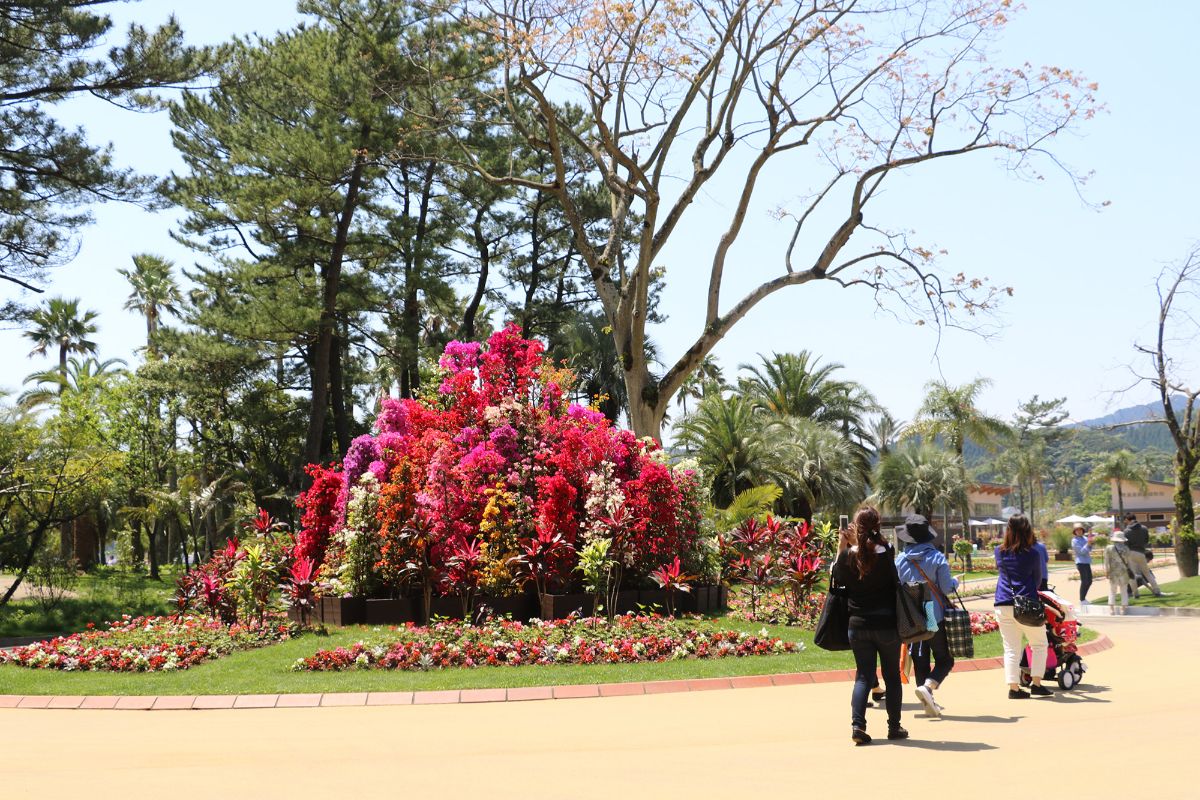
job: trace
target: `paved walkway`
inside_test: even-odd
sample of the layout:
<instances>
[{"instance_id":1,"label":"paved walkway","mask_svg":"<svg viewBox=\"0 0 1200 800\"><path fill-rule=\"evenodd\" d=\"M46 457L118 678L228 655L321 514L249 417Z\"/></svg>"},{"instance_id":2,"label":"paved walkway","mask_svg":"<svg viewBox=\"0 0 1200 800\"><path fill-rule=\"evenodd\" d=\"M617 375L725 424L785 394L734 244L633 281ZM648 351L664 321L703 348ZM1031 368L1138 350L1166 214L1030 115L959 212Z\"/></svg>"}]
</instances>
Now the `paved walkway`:
<instances>
[{"instance_id":1,"label":"paved walkway","mask_svg":"<svg viewBox=\"0 0 1200 800\"><path fill-rule=\"evenodd\" d=\"M793 797L901 796L917 776L932 776L939 792L972 798L1009 798L1025 792L1058 791L1101 797L1195 798L1194 766L1195 720L1200 718L1200 695L1185 690L1190 669L1200 662L1200 619L1128 617L1096 620L1094 625L1113 639L1117 647L1088 659L1091 669L1083 690L1044 700L1008 701L1000 672L954 674L939 697L948 712L942 720L924 719L911 699L904 705L911 741L856 749L849 742L847 683L530 703L188 712L137 714L113 711L65 714L23 709L0 710L0 771L7 797L137 797L140 787L194 786L221 798L371 797L610 798ZM872 711L871 731L882 733L882 711ZM1022 777L1044 764L1037 786ZM1116 763L1102 759L1109 750L1121 753Z\"/></svg>"}]
</instances>

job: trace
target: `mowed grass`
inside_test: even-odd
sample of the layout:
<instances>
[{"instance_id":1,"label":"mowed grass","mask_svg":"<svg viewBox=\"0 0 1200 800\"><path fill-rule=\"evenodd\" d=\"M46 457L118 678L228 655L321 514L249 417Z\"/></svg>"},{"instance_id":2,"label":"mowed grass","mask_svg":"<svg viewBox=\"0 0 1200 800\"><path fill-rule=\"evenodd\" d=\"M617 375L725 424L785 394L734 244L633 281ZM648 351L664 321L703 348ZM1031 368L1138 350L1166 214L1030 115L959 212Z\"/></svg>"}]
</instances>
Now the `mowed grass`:
<instances>
[{"instance_id":1,"label":"mowed grass","mask_svg":"<svg viewBox=\"0 0 1200 800\"><path fill-rule=\"evenodd\" d=\"M1131 601L1132 605L1156 607L1200 607L1200 576L1196 576L1160 585L1160 589L1170 596L1158 597L1151 594L1143 587L1141 597Z\"/></svg>"},{"instance_id":2,"label":"mowed grass","mask_svg":"<svg viewBox=\"0 0 1200 800\"><path fill-rule=\"evenodd\" d=\"M89 622L118 619L123 613L136 616L174 613L175 578L180 567L163 566L161 580L153 581L145 575L106 567L95 568L93 572L81 575L72 590L74 596L64 597L55 609L46 610L34 599L29 597L11 601L0 609L0 639L11 637L49 636L82 631ZM0 575L0 585L7 585L14 575Z\"/></svg>"},{"instance_id":3,"label":"mowed grass","mask_svg":"<svg viewBox=\"0 0 1200 800\"><path fill-rule=\"evenodd\" d=\"M356 627L336 629L328 635L310 634L262 649L236 653L226 658L176 673L73 673L30 669L9 665L0 667L0 694L109 695L168 695L363 692L513 687L691 679L739 676L849 668L854 664L849 652L828 652L814 647L810 631L725 619L701 621L698 625L757 633L765 627L770 635L805 644L805 650L794 654L701 660L691 659L659 663L462 668L416 672L364 670L319 673L291 672L292 663L321 649L352 644L360 639L380 638L385 630ZM976 637L976 658L999 656L1003 649L997 632ZM1094 631L1084 631L1083 641L1094 637Z\"/></svg>"}]
</instances>

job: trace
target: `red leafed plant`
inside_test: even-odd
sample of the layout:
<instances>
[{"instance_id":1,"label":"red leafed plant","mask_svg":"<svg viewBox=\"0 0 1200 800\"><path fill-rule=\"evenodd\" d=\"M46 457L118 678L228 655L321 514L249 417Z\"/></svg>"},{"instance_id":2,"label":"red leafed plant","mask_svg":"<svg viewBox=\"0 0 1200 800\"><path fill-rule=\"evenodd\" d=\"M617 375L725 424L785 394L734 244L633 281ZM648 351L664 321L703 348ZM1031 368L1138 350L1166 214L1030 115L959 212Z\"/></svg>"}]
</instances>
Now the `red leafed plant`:
<instances>
[{"instance_id":1,"label":"red leafed plant","mask_svg":"<svg viewBox=\"0 0 1200 800\"><path fill-rule=\"evenodd\" d=\"M478 540L474 538L468 541L462 541L453 546L442 581L449 593L458 594L461 598L464 620L471 620L475 597L479 588L483 556Z\"/></svg>"},{"instance_id":2,"label":"red leafed plant","mask_svg":"<svg viewBox=\"0 0 1200 800\"><path fill-rule=\"evenodd\" d=\"M561 580L574 553L574 548L558 533L543 529L532 537L520 540L519 545L519 554L512 559L517 579L523 584L534 583L540 604L552 585Z\"/></svg>"},{"instance_id":3,"label":"red leafed plant","mask_svg":"<svg viewBox=\"0 0 1200 800\"><path fill-rule=\"evenodd\" d=\"M668 616L674 616L674 596L676 592L690 593L689 583L694 577L683 573L680 560L677 555L672 562L661 566L649 575L661 589L666 590Z\"/></svg>"},{"instance_id":4,"label":"red leafed plant","mask_svg":"<svg viewBox=\"0 0 1200 800\"><path fill-rule=\"evenodd\" d=\"M306 557L294 561L286 574L285 579L280 588L288 605L299 609L301 626L307 625L318 596L317 567L313 559Z\"/></svg>"}]
</instances>

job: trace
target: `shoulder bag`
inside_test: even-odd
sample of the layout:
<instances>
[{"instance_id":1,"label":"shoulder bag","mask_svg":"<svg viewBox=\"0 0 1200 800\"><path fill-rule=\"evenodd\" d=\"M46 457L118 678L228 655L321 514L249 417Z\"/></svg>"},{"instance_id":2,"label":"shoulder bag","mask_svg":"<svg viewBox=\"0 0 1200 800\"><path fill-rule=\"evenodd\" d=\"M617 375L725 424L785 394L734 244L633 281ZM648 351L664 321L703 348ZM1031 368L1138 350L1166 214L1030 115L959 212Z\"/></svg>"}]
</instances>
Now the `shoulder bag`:
<instances>
[{"instance_id":1,"label":"shoulder bag","mask_svg":"<svg viewBox=\"0 0 1200 800\"><path fill-rule=\"evenodd\" d=\"M936 583L930 580L918 563L914 565L931 588L935 598L943 610L943 619L942 628L945 632L948 647L952 658L974 658L974 647L970 616L957 592L954 592L960 606L955 607Z\"/></svg>"},{"instance_id":2,"label":"shoulder bag","mask_svg":"<svg viewBox=\"0 0 1200 800\"><path fill-rule=\"evenodd\" d=\"M1044 605L1040 597L1036 594L1032 597L1016 594L1011 575L1007 575L1010 582L1010 589L1014 589L1013 598L1014 617L1017 622L1028 627L1041 627L1045 625L1045 612ZM996 564L1000 567L999 558ZM1002 566L999 570L1004 573Z\"/></svg>"},{"instance_id":3,"label":"shoulder bag","mask_svg":"<svg viewBox=\"0 0 1200 800\"><path fill-rule=\"evenodd\" d=\"M823 649L833 651L841 651L850 649L848 633L849 627L849 619L848 602L844 592L844 587L837 586L834 577L835 562L829 577L829 586L821 612L814 631L814 644Z\"/></svg>"},{"instance_id":4,"label":"shoulder bag","mask_svg":"<svg viewBox=\"0 0 1200 800\"><path fill-rule=\"evenodd\" d=\"M928 640L936 634L936 628L930 631L925 610L926 596L926 584L922 582L901 582L897 574L895 610L898 636L906 644Z\"/></svg>"}]
</instances>

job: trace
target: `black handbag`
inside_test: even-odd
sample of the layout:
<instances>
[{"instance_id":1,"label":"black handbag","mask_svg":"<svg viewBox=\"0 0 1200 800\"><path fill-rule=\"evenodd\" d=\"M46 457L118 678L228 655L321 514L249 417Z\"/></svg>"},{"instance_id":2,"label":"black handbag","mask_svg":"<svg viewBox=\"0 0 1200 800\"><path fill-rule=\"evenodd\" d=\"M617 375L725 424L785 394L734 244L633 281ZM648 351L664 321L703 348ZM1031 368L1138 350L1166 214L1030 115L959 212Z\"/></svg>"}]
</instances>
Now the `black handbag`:
<instances>
[{"instance_id":1,"label":"black handbag","mask_svg":"<svg viewBox=\"0 0 1200 800\"><path fill-rule=\"evenodd\" d=\"M1036 595L1032 597L1014 594L1013 599L1014 618L1017 622L1028 627L1041 627L1045 625L1045 612L1044 605L1040 597ZM1013 584L1009 575L1010 586Z\"/></svg>"},{"instance_id":2,"label":"black handbag","mask_svg":"<svg viewBox=\"0 0 1200 800\"><path fill-rule=\"evenodd\" d=\"M814 644L823 649L831 651L841 651L851 649L848 635L849 623L848 601L840 589L830 585L814 633Z\"/></svg>"}]
</instances>

